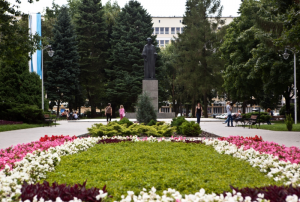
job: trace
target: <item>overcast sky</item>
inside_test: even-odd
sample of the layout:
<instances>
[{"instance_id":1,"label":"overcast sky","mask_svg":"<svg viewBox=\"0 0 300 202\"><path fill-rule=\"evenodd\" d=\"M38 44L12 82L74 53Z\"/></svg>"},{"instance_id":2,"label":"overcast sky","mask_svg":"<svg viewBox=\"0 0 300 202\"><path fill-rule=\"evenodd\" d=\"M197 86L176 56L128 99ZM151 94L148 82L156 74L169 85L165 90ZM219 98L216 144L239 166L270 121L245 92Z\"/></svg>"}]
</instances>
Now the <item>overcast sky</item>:
<instances>
[{"instance_id":1,"label":"overcast sky","mask_svg":"<svg viewBox=\"0 0 300 202\"><path fill-rule=\"evenodd\" d=\"M185 10L185 4L186 0L139 0L144 8L149 12L151 16L182 16ZM21 0L22 2L19 9L20 10L25 13L38 13L38 12L42 13L46 7L51 7L53 1L49 0L41 0L30 5L26 0ZM224 7L222 16L226 17L231 15L232 16L238 16L237 12L241 3L241 0L221 0L223 7ZM129 1L127 0L117 0L118 4L122 7ZM60 5L67 4L67 0L56 0L55 3ZM12 4L18 4L13 0L6 0ZM109 0L102 0L102 3L104 4Z\"/></svg>"}]
</instances>

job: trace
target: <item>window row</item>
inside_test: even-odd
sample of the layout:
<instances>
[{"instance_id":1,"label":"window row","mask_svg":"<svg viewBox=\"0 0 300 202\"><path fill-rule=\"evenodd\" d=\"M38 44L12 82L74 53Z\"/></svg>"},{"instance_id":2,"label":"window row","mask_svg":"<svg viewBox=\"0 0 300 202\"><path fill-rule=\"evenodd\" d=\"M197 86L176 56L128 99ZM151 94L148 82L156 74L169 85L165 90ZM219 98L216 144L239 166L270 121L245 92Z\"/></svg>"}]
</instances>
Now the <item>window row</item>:
<instances>
[{"instance_id":1,"label":"window row","mask_svg":"<svg viewBox=\"0 0 300 202\"><path fill-rule=\"evenodd\" d=\"M155 40L157 41L157 45L161 47L167 46L170 42L170 40Z\"/></svg>"},{"instance_id":2,"label":"window row","mask_svg":"<svg viewBox=\"0 0 300 202\"><path fill-rule=\"evenodd\" d=\"M169 30L170 31L171 30L171 33L172 34L184 33L183 32L184 28L182 27L171 27L171 29L169 28L170 27L155 27L154 29L153 27L154 33L152 33L156 35L159 34L170 34Z\"/></svg>"}]
</instances>

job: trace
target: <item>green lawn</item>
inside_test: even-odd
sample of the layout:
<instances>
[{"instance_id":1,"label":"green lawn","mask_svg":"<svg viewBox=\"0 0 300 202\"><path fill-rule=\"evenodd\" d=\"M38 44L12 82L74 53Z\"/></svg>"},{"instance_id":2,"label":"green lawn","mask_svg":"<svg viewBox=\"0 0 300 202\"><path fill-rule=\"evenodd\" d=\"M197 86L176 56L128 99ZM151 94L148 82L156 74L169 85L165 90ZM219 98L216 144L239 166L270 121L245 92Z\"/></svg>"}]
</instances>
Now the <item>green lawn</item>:
<instances>
[{"instance_id":1,"label":"green lawn","mask_svg":"<svg viewBox=\"0 0 300 202\"><path fill-rule=\"evenodd\" d=\"M0 132L15 130L22 129L32 128L39 127L43 127L43 124L29 124L23 123L25 124L20 124L4 125L0 125ZM45 127L49 125L47 124L46 124ZM58 125L60 124L55 124ZM52 125L54 125L53 123Z\"/></svg>"},{"instance_id":2,"label":"green lawn","mask_svg":"<svg viewBox=\"0 0 300 202\"><path fill-rule=\"evenodd\" d=\"M272 123L272 125L270 125L264 124L260 126L260 129L263 129L275 131L288 131L285 123ZM293 124L293 130L291 131L300 131L300 123L296 124L298 125Z\"/></svg>"},{"instance_id":3,"label":"green lawn","mask_svg":"<svg viewBox=\"0 0 300 202\"><path fill-rule=\"evenodd\" d=\"M239 160L228 155L222 155L215 151L212 147L201 144L194 144L163 142L159 143L140 142L136 143L128 142L127 143L109 144L104 144L98 145L82 153L62 157L60 163L56 168L55 172L51 172L47 174L47 179L50 183L54 182L72 184L82 183L87 180L87 187L96 187L101 188L106 184L109 195L114 196L113 201L120 200L120 196L128 191L134 191L136 195L144 188L149 189L154 186L160 194L165 190L169 188L174 188L182 194L189 194L198 192L201 188L205 189L207 193L223 193L223 191L230 191L229 184L239 188L250 187L258 187L272 184L277 185L282 184L267 177L256 168L251 167L249 163Z\"/></svg>"}]
</instances>

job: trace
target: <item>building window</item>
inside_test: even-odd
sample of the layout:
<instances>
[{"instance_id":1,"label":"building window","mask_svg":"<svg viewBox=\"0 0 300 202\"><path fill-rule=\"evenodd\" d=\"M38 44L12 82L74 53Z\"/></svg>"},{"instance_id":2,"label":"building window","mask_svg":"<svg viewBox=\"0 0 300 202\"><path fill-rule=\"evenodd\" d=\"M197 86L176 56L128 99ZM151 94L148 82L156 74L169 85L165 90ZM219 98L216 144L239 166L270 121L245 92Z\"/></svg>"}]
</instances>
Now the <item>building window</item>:
<instances>
[{"instance_id":1,"label":"building window","mask_svg":"<svg viewBox=\"0 0 300 202\"><path fill-rule=\"evenodd\" d=\"M160 19L159 22L160 24Z\"/></svg>"},{"instance_id":2,"label":"building window","mask_svg":"<svg viewBox=\"0 0 300 202\"><path fill-rule=\"evenodd\" d=\"M154 36L155 33L155 28L154 27L152 28L153 34Z\"/></svg>"},{"instance_id":3,"label":"building window","mask_svg":"<svg viewBox=\"0 0 300 202\"><path fill-rule=\"evenodd\" d=\"M159 34L159 28L157 26L155 29L155 33L156 35Z\"/></svg>"},{"instance_id":4,"label":"building window","mask_svg":"<svg viewBox=\"0 0 300 202\"><path fill-rule=\"evenodd\" d=\"M171 27L171 34L175 34L175 27Z\"/></svg>"},{"instance_id":5,"label":"building window","mask_svg":"<svg viewBox=\"0 0 300 202\"><path fill-rule=\"evenodd\" d=\"M159 45L159 40L156 40L157 44L158 47Z\"/></svg>"},{"instance_id":6,"label":"building window","mask_svg":"<svg viewBox=\"0 0 300 202\"><path fill-rule=\"evenodd\" d=\"M180 19L180 24L182 22Z\"/></svg>"},{"instance_id":7,"label":"building window","mask_svg":"<svg viewBox=\"0 0 300 202\"><path fill-rule=\"evenodd\" d=\"M165 34L169 34L169 27L165 27Z\"/></svg>"},{"instance_id":8,"label":"building window","mask_svg":"<svg viewBox=\"0 0 300 202\"><path fill-rule=\"evenodd\" d=\"M165 45L167 46L169 44L169 40L165 40Z\"/></svg>"},{"instance_id":9,"label":"building window","mask_svg":"<svg viewBox=\"0 0 300 202\"><path fill-rule=\"evenodd\" d=\"M164 40L160 40L160 47L163 47L164 45Z\"/></svg>"},{"instance_id":10,"label":"building window","mask_svg":"<svg viewBox=\"0 0 300 202\"><path fill-rule=\"evenodd\" d=\"M180 32L180 27L176 27L176 34L179 34Z\"/></svg>"},{"instance_id":11,"label":"building window","mask_svg":"<svg viewBox=\"0 0 300 202\"><path fill-rule=\"evenodd\" d=\"M160 34L164 34L164 27L161 27L160 30Z\"/></svg>"},{"instance_id":12,"label":"building window","mask_svg":"<svg viewBox=\"0 0 300 202\"><path fill-rule=\"evenodd\" d=\"M184 29L184 27L181 28L181 33L183 33Z\"/></svg>"}]
</instances>

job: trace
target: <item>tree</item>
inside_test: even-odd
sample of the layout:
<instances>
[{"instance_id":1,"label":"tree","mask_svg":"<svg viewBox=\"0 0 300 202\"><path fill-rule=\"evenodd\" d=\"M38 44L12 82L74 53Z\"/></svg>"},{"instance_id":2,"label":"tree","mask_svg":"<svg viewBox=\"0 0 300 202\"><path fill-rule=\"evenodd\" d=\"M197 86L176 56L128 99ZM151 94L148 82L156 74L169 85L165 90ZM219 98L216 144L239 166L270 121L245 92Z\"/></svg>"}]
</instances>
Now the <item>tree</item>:
<instances>
[{"instance_id":1,"label":"tree","mask_svg":"<svg viewBox=\"0 0 300 202\"><path fill-rule=\"evenodd\" d=\"M153 106L151 102L151 97L150 99L149 95L145 92L138 96L137 109L138 107L137 115L137 119L139 123L143 123L146 125L152 120L156 121L157 116Z\"/></svg>"},{"instance_id":2,"label":"tree","mask_svg":"<svg viewBox=\"0 0 300 202\"><path fill-rule=\"evenodd\" d=\"M216 45L218 41L217 33L217 29L220 24L224 24L224 22L220 19L222 11L222 7L220 5L220 0L188 0L186 4L186 10L184 16L183 15L184 32L178 36L174 45L175 45L178 56L176 62L176 70L178 74L178 79L184 87L184 91L192 99L192 106L195 106L196 101L200 99L201 95L203 96L204 116L208 118L207 109L209 99L208 98L211 92L218 84L221 80L220 72L222 67L220 64L220 60L217 56L216 51ZM211 17L212 14L216 17Z\"/></svg>"},{"instance_id":3,"label":"tree","mask_svg":"<svg viewBox=\"0 0 300 202\"><path fill-rule=\"evenodd\" d=\"M75 31L70 18L67 8L63 6L60 13L54 26L53 33L54 35L53 40L51 43L53 49L55 53L51 61L47 62L48 71L47 72L47 79L45 82L45 86L49 100L57 102L57 115L59 115L59 107L61 102L70 102L78 90L79 65L78 62L79 58L77 50L77 43L75 39Z\"/></svg>"},{"instance_id":4,"label":"tree","mask_svg":"<svg viewBox=\"0 0 300 202\"><path fill-rule=\"evenodd\" d=\"M80 80L81 84L84 89L85 96L88 100L91 107L91 113L92 117L96 117L96 107L101 105L101 101L103 101L105 97L105 92L104 88L106 79L104 73L105 73L104 69L107 67L106 60L108 56L107 51L108 47L107 30L107 26L105 23L103 7L102 8L101 0L82 0L82 1L78 8L78 16L76 16L75 22L77 35L78 47L80 58Z\"/></svg>"},{"instance_id":5,"label":"tree","mask_svg":"<svg viewBox=\"0 0 300 202\"><path fill-rule=\"evenodd\" d=\"M113 27L112 36L110 40L111 47L110 52L110 56L108 62L110 68L105 70L108 78L108 83L106 93L107 97L110 101L114 111L117 104L122 104L133 112L138 95L142 93L142 82L144 75L144 62L141 56L142 50L146 43L146 39L150 37L154 45L157 45L156 36L152 35L153 31L152 27L153 25L151 17L138 1L129 1L118 15L116 23ZM159 75L159 67L162 65L160 55L156 59L156 75ZM156 51L159 55L160 49L157 47Z\"/></svg>"},{"instance_id":6,"label":"tree","mask_svg":"<svg viewBox=\"0 0 300 202\"><path fill-rule=\"evenodd\" d=\"M19 23L12 15L19 15L20 13L15 10L7 1L0 1L0 5L1 9L0 14L0 64L0 95L1 101L8 102L16 102L24 104L35 105L41 108L41 81L38 75L34 73L29 73L28 68L28 64L29 58L28 53L34 51L39 48L40 37L37 35L28 35L28 26L23 26L22 19Z\"/></svg>"}]
</instances>

